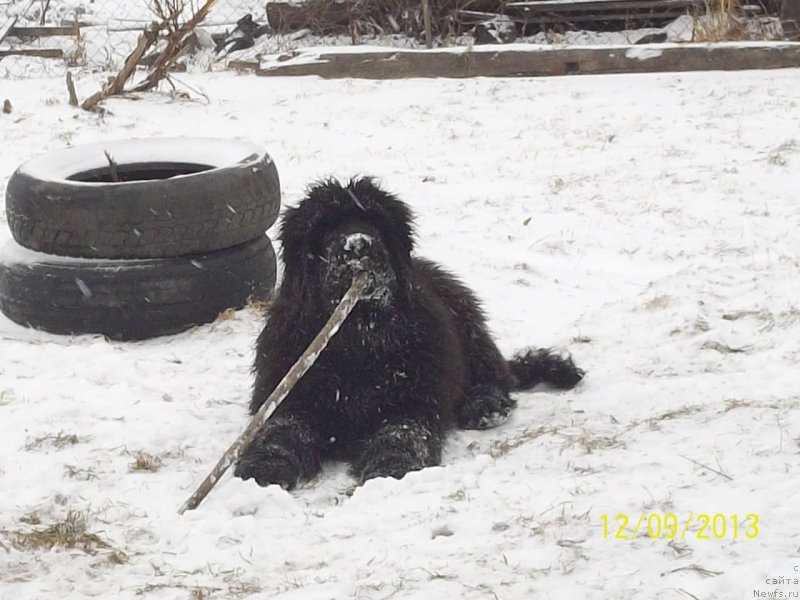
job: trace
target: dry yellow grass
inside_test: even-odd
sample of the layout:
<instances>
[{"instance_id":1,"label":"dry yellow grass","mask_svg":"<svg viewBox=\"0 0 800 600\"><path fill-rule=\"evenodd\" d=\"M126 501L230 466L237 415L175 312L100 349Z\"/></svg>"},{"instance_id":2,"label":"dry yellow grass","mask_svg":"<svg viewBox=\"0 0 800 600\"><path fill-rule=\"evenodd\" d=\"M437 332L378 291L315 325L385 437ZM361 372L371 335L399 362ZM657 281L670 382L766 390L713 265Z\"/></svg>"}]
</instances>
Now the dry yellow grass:
<instances>
[{"instance_id":1,"label":"dry yellow grass","mask_svg":"<svg viewBox=\"0 0 800 600\"><path fill-rule=\"evenodd\" d=\"M110 549L112 547L96 535L88 531L87 516L83 513L72 510L69 510L63 520L42 528L13 532L11 536L13 545L20 550L79 549L89 554L95 554L100 550ZM118 550L116 554L123 555Z\"/></svg>"},{"instance_id":2,"label":"dry yellow grass","mask_svg":"<svg viewBox=\"0 0 800 600\"><path fill-rule=\"evenodd\" d=\"M696 42L712 42L744 40L749 38L744 22L736 16L740 13L740 0L705 0L705 15L696 15L693 21L693 32L692 39Z\"/></svg>"}]
</instances>

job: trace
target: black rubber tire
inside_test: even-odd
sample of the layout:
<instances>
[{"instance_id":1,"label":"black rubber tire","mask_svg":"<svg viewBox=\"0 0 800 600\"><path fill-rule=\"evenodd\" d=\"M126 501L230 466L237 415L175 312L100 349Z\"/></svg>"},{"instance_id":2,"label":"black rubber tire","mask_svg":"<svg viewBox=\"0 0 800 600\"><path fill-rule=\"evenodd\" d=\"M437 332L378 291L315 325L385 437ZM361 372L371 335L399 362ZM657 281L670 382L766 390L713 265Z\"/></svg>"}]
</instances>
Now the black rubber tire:
<instances>
[{"instance_id":1,"label":"black rubber tire","mask_svg":"<svg viewBox=\"0 0 800 600\"><path fill-rule=\"evenodd\" d=\"M22 164L10 178L6 192L6 215L13 237L23 247L56 255L92 258L165 258L229 248L261 236L276 220L280 206L280 184L276 167L269 156L258 147L233 140L194 138L120 140L47 152ZM112 183L106 151L114 158L121 181Z\"/></svg>"},{"instance_id":2,"label":"black rubber tire","mask_svg":"<svg viewBox=\"0 0 800 600\"><path fill-rule=\"evenodd\" d=\"M216 319L227 308L242 308L251 299L265 301L274 288L276 276L276 257L270 240L263 234L259 239L231 248L210 253L165 259L118 260L64 258L31 251L10 242L0 254L0 311L16 323L59 334L102 334L117 340L138 340L176 333Z\"/></svg>"}]
</instances>

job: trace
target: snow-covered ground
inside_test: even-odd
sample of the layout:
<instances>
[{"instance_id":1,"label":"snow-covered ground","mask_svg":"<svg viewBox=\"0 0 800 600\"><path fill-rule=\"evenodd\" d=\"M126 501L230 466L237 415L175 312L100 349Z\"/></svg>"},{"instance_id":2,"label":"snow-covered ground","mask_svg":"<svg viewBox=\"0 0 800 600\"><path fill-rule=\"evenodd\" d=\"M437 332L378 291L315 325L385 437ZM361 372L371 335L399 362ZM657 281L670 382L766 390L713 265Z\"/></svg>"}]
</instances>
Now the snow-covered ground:
<instances>
[{"instance_id":1,"label":"snow-covered ground","mask_svg":"<svg viewBox=\"0 0 800 600\"><path fill-rule=\"evenodd\" d=\"M585 382L568 394L538 390L518 395L519 407L508 424L487 432L456 432L450 437L442 466L356 488L341 465L331 465L317 481L291 493L225 477L198 510L178 517L176 510L246 423L253 344L262 323L252 310L174 337L125 344L94 337L61 337L24 329L0 317L0 599L5 600L108 598L189 599L213 598L360 599L410 598L517 599L738 599L769 591L800 595L790 577L800 577L800 228L800 70L529 79L366 81L260 78L223 73L178 76L208 101L152 95L109 101L104 117L71 109L62 79L0 80L0 99L10 98L14 110L0 116L0 192L19 162L48 149L115 138L196 135L238 138L265 146L279 165L286 205L298 202L308 181L327 175L372 174L410 203L418 215L419 252L449 266L479 293L505 353L529 344L567 348L588 372ZM677 515L679 538L604 539L603 515L609 515L612 538L618 513L630 516L629 536L641 515ZM726 515L726 533L702 528L701 513ZM83 76L77 83L81 98L98 89L102 76ZM11 236L0 215L0 244Z\"/></svg>"}]
</instances>

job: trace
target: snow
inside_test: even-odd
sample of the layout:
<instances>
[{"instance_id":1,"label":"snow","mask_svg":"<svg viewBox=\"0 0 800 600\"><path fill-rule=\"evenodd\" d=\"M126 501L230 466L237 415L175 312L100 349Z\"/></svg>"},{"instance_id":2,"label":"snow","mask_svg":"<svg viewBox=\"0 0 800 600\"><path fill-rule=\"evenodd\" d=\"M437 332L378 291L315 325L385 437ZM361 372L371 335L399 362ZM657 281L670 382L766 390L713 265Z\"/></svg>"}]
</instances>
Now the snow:
<instances>
[{"instance_id":1,"label":"snow","mask_svg":"<svg viewBox=\"0 0 800 600\"><path fill-rule=\"evenodd\" d=\"M123 267L148 266L159 260L157 259L97 259L61 256L32 250L21 246L10 238L10 233L5 224L5 213L2 217L3 225L2 238L3 242L0 246L0 264L14 265L18 264L60 266L71 267L77 265L91 265L97 268L113 272ZM3 182L9 178L5 176Z\"/></svg>"},{"instance_id":2,"label":"snow","mask_svg":"<svg viewBox=\"0 0 800 600\"><path fill-rule=\"evenodd\" d=\"M646 60L659 57L664 53L660 48L638 47L632 47L625 51L625 57L641 60Z\"/></svg>"},{"instance_id":3,"label":"snow","mask_svg":"<svg viewBox=\"0 0 800 600\"><path fill-rule=\"evenodd\" d=\"M355 233L347 236L344 242L344 250L352 252L357 252L361 250L365 247L371 246L374 240L370 235L362 233Z\"/></svg>"},{"instance_id":4,"label":"snow","mask_svg":"<svg viewBox=\"0 0 800 600\"><path fill-rule=\"evenodd\" d=\"M255 145L243 144L233 140L211 140L202 137L188 139L182 138L136 139L112 139L98 143L89 143L76 148L58 148L46 153L38 154L25 162L18 168L21 173L47 181L62 181L79 173L108 167L107 151L118 164L136 164L146 162L174 162L177 156L181 162L198 164L218 168L250 163L257 166L263 158L263 149ZM98 183L70 180L71 185L82 186L92 186Z\"/></svg>"},{"instance_id":5,"label":"snow","mask_svg":"<svg viewBox=\"0 0 800 600\"><path fill-rule=\"evenodd\" d=\"M441 466L356 487L342 465L329 465L321 477L291 493L224 476L199 509L178 517L177 509L246 424L254 343L262 322L253 308L173 337L123 344L91 336L67 338L25 329L0 317L0 599L348 598L582 599L754 598L754 591L797 591L795 584L769 585L769 578L789 577L800 565L800 418L797 367L800 356L800 241L797 173L800 166L800 70L552 78L376 81L269 78L210 72L180 75L180 82L209 96L203 102L160 94L108 101L105 116L69 108L62 78L0 80L0 96L12 99L14 113L0 116L0 190L19 164L44 151L112 139L207 136L246 141L270 152L280 172L286 206L298 202L310 180L370 174L411 204L417 215L419 252L461 275L480 295L501 349L508 354L529 344L566 348L589 375L575 391L557 393L541 389L517 395L518 407L507 422L492 430L452 433ZM693 516L685 539L603 539L602 516L622 513L635 524L640 514L677 515L682 526ZM87 531L104 543L68 548L25 547L25 535L65 521L69 514L85 516ZM759 517L757 538L697 539L700 513ZM101 73L77 78L79 97L95 92L104 79ZM141 451L161 459L155 470L131 468ZM1 215L0 243L11 238Z\"/></svg>"}]
</instances>

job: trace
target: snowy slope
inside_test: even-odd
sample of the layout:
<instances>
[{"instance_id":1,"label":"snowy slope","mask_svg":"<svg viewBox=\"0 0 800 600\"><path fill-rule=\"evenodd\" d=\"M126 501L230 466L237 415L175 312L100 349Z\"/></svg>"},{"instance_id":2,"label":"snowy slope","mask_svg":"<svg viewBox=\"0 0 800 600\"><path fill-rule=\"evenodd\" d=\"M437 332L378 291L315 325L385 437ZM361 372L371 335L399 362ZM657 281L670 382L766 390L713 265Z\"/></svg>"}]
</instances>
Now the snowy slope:
<instances>
[{"instance_id":1,"label":"snowy slope","mask_svg":"<svg viewBox=\"0 0 800 600\"><path fill-rule=\"evenodd\" d=\"M0 116L0 191L18 163L46 149L116 138L202 134L247 140L267 147L279 167L286 204L296 203L309 180L328 175L373 174L412 205L418 216L419 251L459 273L480 294L504 353L530 344L568 348L589 376L575 392L525 392L511 421L496 430L452 434L442 466L356 488L339 464L330 466L319 480L292 493L226 477L197 511L179 517L175 511L245 424L253 346L261 321L252 311L169 338L124 344L93 337L60 337L23 329L0 317L0 599L101 598L339 598L590 599L753 598L754 590L775 590L766 578L789 577L800 565L800 376L800 201L800 70L787 71L462 81L324 81L316 79L261 79L222 73L179 77L208 95L208 103L155 95L108 102L110 114L100 117L68 108L62 78L0 82L0 98L11 98L15 112ZM619 514L676 514L682 524L702 513L760 517L757 538L697 539L700 524L694 520L681 539L604 540L602 514ZM77 547L47 549L45 531L67 523ZM141 451L159 458L153 471L131 468ZM82 98L98 88L100 77L77 81ZM0 244L10 238L2 215Z\"/></svg>"}]
</instances>

